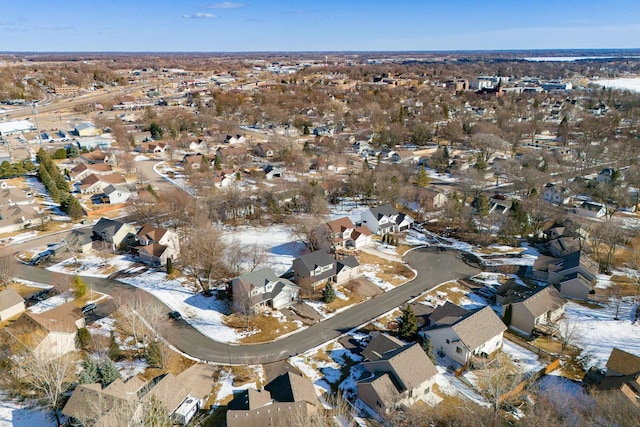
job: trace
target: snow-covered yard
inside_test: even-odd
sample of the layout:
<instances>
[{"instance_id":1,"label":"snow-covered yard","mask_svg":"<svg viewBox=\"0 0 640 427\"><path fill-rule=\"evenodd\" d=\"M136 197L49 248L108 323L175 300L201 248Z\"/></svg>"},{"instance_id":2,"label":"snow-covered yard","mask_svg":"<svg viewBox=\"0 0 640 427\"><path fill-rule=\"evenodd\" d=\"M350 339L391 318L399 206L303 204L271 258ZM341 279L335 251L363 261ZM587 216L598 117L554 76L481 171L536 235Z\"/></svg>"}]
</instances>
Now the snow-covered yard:
<instances>
[{"instance_id":1,"label":"snow-covered yard","mask_svg":"<svg viewBox=\"0 0 640 427\"><path fill-rule=\"evenodd\" d=\"M130 270L135 261L131 256L127 255L107 256L103 257L95 255L83 255L79 254L74 257L69 258L54 265L47 268L48 270L65 274L78 274L83 276L100 277L107 277L116 272L120 272Z\"/></svg>"},{"instance_id":2,"label":"snow-covered yard","mask_svg":"<svg viewBox=\"0 0 640 427\"><path fill-rule=\"evenodd\" d=\"M291 269L293 260L303 254L306 249L305 245L299 241L291 232L289 228L285 226L278 225L260 228L250 227L238 227L226 229L223 235L228 242L238 242L244 247L251 247L257 245L259 250L264 250L264 256L260 263L273 269L276 275L280 275Z\"/></svg>"},{"instance_id":3,"label":"snow-covered yard","mask_svg":"<svg viewBox=\"0 0 640 427\"><path fill-rule=\"evenodd\" d=\"M0 427L42 427L57 426L55 419L51 413L38 409L31 409L21 403L11 401L0 394Z\"/></svg>"},{"instance_id":4,"label":"snow-covered yard","mask_svg":"<svg viewBox=\"0 0 640 427\"><path fill-rule=\"evenodd\" d=\"M560 322L570 326L564 326L570 330L573 324L576 328L575 339L578 346L582 348L582 354L590 356L592 365L604 368L611 352L612 348L616 347L634 354L640 354L640 325L633 321L636 304L630 301L623 301L620 305L618 316L620 320L614 320L615 314L615 308L612 303L602 308L590 308L571 301L566 304L565 316Z\"/></svg>"},{"instance_id":5,"label":"snow-covered yard","mask_svg":"<svg viewBox=\"0 0 640 427\"><path fill-rule=\"evenodd\" d=\"M135 277L120 278L120 281L145 290L158 298L172 310L179 311L186 321L205 335L217 341L224 342L238 342L243 336L234 329L224 324L222 317L230 313L226 301L218 298L216 293L209 297L194 292L183 279L177 280L167 280L164 273L157 272L153 273L144 273Z\"/></svg>"}]
</instances>

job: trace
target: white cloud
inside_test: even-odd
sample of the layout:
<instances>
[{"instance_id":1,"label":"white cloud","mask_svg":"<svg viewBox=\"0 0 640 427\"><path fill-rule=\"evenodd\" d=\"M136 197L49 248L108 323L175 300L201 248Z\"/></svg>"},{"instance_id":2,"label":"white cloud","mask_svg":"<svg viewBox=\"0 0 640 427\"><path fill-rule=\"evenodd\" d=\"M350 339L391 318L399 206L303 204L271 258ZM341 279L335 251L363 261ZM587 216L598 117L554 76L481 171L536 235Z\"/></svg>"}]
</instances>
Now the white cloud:
<instances>
[{"instance_id":1,"label":"white cloud","mask_svg":"<svg viewBox=\"0 0 640 427\"><path fill-rule=\"evenodd\" d=\"M231 2L225 1L226 2L215 3L210 5L204 6L203 5L204 8L217 9L233 9L242 8L246 6L246 4L244 3Z\"/></svg>"},{"instance_id":2,"label":"white cloud","mask_svg":"<svg viewBox=\"0 0 640 427\"><path fill-rule=\"evenodd\" d=\"M183 18L188 19L211 19L216 18L218 17L214 14L210 13L197 13L193 14L185 14L184 13Z\"/></svg>"}]
</instances>

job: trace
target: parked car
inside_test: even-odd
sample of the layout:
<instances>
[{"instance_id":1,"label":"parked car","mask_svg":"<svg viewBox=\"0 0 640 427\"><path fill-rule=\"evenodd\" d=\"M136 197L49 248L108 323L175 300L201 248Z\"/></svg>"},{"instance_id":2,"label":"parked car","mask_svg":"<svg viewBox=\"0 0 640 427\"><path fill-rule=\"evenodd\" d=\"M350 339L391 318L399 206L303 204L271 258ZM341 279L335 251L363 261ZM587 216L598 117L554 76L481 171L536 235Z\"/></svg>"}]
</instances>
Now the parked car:
<instances>
[{"instance_id":1,"label":"parked car","mask_svg":"<svg viewBox=\"0 0 640 427\"><path fill-rule=\"evenodd\" d=\"M173 320L180 320L182 317L180 313L181 312L176 311L172 311L168 313L168 317Z\"/></svg>"},{"instance_id":2,"label":"parked car","mask_svg":"<svg viewBox=\"0 0 640 427\"><path fill-rule=\"evenodd\" d=\"M96 307L96 304L94 303L90 303L86 305L81 308L83 314L86 314L94 311Z\"/></svg>"}]
</instances>

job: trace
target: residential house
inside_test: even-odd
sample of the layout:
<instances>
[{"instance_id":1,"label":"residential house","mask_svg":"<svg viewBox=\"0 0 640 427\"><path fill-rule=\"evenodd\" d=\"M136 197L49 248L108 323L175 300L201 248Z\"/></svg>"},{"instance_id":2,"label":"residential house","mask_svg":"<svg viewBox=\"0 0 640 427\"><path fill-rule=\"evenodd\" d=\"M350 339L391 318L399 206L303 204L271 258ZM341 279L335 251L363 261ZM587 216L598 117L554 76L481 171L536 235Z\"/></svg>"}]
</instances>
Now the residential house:
<instances>
[{"instance_id":1,"label":"residential house","mask_svg":"<svg viewBox=\"0 0 640 427\"><path fill-rule=\"evenodd\" d=\"M91 231L79 230L72 230L69 236L62 241L66 244L72 252L73 251L85 254L91 252L93 247L93 234Z\"/></svg>"},{"instance_id":2,"label":"residential house","mask_svg":"<svg viewBox=\"0 0 640 427\"><path fill-rule=\"evenodd\" d=\"M0 204L0 234L12 232L27 228L40 223L40 221L49 219L50 216L39 210L34 206L25 206L16 204L10 205Z\"/></svg>"},{"instance_id":3,"label":"residential house","mask_svg":"<svg viewBox=\"0 0 640 427\"><path fill-rule=\"evenodd\" d=\"M324 250L321 249L304 255L293 260L294 281L298 286L315 290L321 289L326 281L335 282L335 278L337 271L337 261Z\"/></svg>"},{"instance_id":4,"label":"residential house","mask_svg":"<svg viewBox=\"0 0 640 427\"><path fill-rule=\"evenodd\" d=\"M496 213L505 214L511 209L513 202L505 197L500 195L496 195L496 196L489 198L489 214L496 212Z\"/></svg>"},{"instance_id":5,"label":"residential house","mask_svg":"<svg viewBox=\"0 0 640 427\"><path fill-rule=\"evenodd\" d=\"M182 162L183 166L185 170L197 170L201 169L202 163L206 161L208 166L209 161L204 155L200 154L195 155L191 154L188 154L183 157Z\"/></svg>"},{"instance_id":6,"label":"residential house","mask_svg":"<svg viewBox=\"0 0 640 427\"><path fill-rule=\"evenodd\" d=\"M8 206L21 205L28 205L34 203L34 199L31 193L28 193L24 191L14 187L7 187L3 181L0 191L0 205Z\"/></svg>"},{"instance_id":7,"label":"residential house","mask_svg":"<svg viewBox=\"0 0 640 427\"><path fill-rule=\"evenodd\" d=\"M271 165L262 165L262 170L264 173L265 180L266 179L282 178L284 172L284 168L278 167Z\"/></svg>"},{"instance_id":8,"label":"residential house","mask_svg":"<svg viewBox=\"0 0 640 427\"><path fill-rule=\"evenodd\" d=\"M264 268L246 274L233 279L231 285L234 304L242 310L247 310L250 308L254 310L260 307L270 307L277 310L288 307L298 301L299 289L297 285L286 279L277 277L271 268Z\"/></svg>"},{"instance_id":9,"label":"residential house","mask_svg":"<svg viewBox=\"0 0 640 427\"><path fill-rule=\"evenodd\" d=\"M119 247L133 243L136 235L136 230L132 225L115 220L105 218L101 218L93 227L92 232L95 239L109 243L114 247Z\"/></svg>"},{"instance_id":10,"label":"residential house","mask_svg":"<svg viewBox=\"0 0 640 427\"><path fill-rule=\"evenodd\" d=\"M414 221L413 218L408 215L399 212L389 204L385 204L380 206L371 208L361 213L361 223L368 228L372 233L380 235L385 234L408 230Z\"/></svg>"},{"instance_id":11,"label":"residential house","mask_svg":"<svg viewBox=\"0 0 640 427\"><path fill-rule=\"evenodd\" d=\"M532 335L534 331L549 334L556 330L556 324L564 312L566 301L558 291L552 286L532 288L525 288L521 286L517 289L513 289L509 292L504 293L500 303L502 308L502 315L504 320L510 328L514 329L527 335ZM500 288L497 295L501 294Z\"/></svg>"},{"instance_id":12,"label":"residential house","mask_svg":"<svg viewBox=\"0 0 640 427\"><path fill-rule=\"evenodd\" d=\"M118 204L126 202L131 197L131 193L126 189L119 185L108 184L104 189L104 195L110 204Z\"/></svg>"},{"instance_id":13,"label":"residential house","mask_svg":"<svg viewBox=\"0 0 640 427\"><path fill-rule=\"evenodd\" d=\"M308 379L296 373L286 372L265 385L264 390L248 389L236 394L229 403L226 415L226 427L282 426L294 425L312 415L316 414L319 403L313 383Z\"/></svg>"},{"instance_id":14,"label":"residential house","mask_svg":"<svg viewBox=\"0 0 640 427\"><path fill-rule=\"evenodd\" d=\"M355 279L360 276L360 264L354 256L348 256L338 261L337 260L336 272L336 276L335 280L337 284L343 284Z\"/></svg>"},{"instance_id":15,"label":"residential house","mask_svg":"<svg viewBox=\"0 0 640 427\"><path fill-rule=\"evenodd\" d=\"M371 339L363 350L361 354L366 361L373 361L378 360L383 357L384 354L393 350L397 350L406 344L399 339L387 334L376 331L371 332Z\"/></svg>"},{"instance_id":16,"label":"residential house","mask_svg":"<svg viewBox=\"0 0 640 427\"><path fill-rule=\"evenodd\" d=\"M444 208L449 198L443 193L432 188L419 188L418 190L416 199L419 206L426 209L430 211Z\"/></svg>"},{"instance_id":17,"label":"residential house","mask_svg":"<svg viewBox=\"0 0 640 427\"><path fill-rule=\"evenodd\" d=\"M625 396L637 407L640 407L640 357L618 348L613 348L606 365L606 371L603 378L596 384L596 389L604 392L615 391L621 392Z\"/></svg>"},{"instance_id":18,"label":"residential house","mask_svg":"<svg viewBox=\"0 0 640 427\"><path fill-rule=\"evenodd\" d=\"M559 186L555 184L549 183L545 185L545 189L543 195L543 199L549 203L558 205L562 205L570 203L573 197L571 190L565 187Z\"/></svg>"},{"instance_id":19,"label":"residential house","mask_svg":"<svg viewBox=\"0 0 640 427\"><path fill-rule=\"evenodd\" d=\"M152 403L157 404L172 418L178 407L191 396L187 388L177 380L175 376L169 373L156 378L148 383L137 376L125 381L118 379L103 388L101 383L79 384L61 411L70 421L72 425L91 425L95 427L107 427L119 425L139 425L142 421L142 408Z\"/></svg>"},{"instance_id":20,"label":"residential house","mask_svg":"<svg viewBox=\"0 0 640 427\"><path fill-rule=\"evenodd\" d=\"M247 149L243 147L223 147L216 149L215 157L218 158L221 163L226 164L231 164L235 162L241 163L248 154Z\"/></svg>"},{"instance_id":21,"label":"residential house","mask_svg":"<svg viewBox=\"0 0 640 427\"><path fill-rule=\"evenodd\" d=\"M428 325L421 331L422 335L430 338L434 350L447 356L459 364L464 365L470 361L472 357L477 356L485 357L502 347L503 333L507 328L499 317L488 306L477 310L469 311L447 301L445 304L436 308L428 318Z\"/></svg>"},{"instance_id":22,"label":"residential house","mask_svg":"<svg viewBox=\"0 0 640 427\"><path fill-rule=\"evenodd\" d=\"M148 264L162 266L166 265L168 259L176 260L180 252L179 241L177 233L171 230L151 226L145 224L140 228L136 234L137 245L132 250L137 253L141 261Z\"/></svg>"},{"instance_id":23,"label":"residential house","mask_svg":"<svg viewBox=\"0 0 640 427\"><path fill-rule=\"evenodd\" d=\"M104 192L106 187L112 184L126 184L126 178L121 174L114 174L102 175L100 176L92 173L79 182L78 188L81 194L92 194Z\"/></svg>"},{"instance_id":24,"label":"residential house","mask_svg":"<svg viewBox=\"0 0 640 427\"><path fill-rule=\"evenodd\" d=\"M228 144L235 144L242 143L246 142L246 138L242 135L236 134L235 136L233 135L228 135L224 138L223 143Z\"/></svg>"},{"instance_id":25,"label":"residential house","mask_svg":"<svg viewBox=\"0 0 640 427\"><path fill-rule=\"evenodd\" d=\"M69 171L69 176L72 181L80 181L92 174L99 176L109 175L113 173L113 169L111 163L78 163L74 168Z\"/></svg>"},{"instance_id":26,"label":"residential house","mask_svg":"<svg viewBox=\"0 0 640 427\"><path fill-rule=\"evenodd\" d=\"M369 372L369 376L357 381L357 395L360 400L383 417L391 411L401 406L410 407L419 400L427 399L432 390L437 370L435 366L418 343L407 345L384 352L376 359L363 362L362 366Z\"/></svg>"},{"instance_id":27,"label":"residential house","mask_svg":"<svg viewBox=\"0 0 640 427\"><path fill-rule=\"evenodd\" d=\"M11 288L7 288L7 289L0 291L0 321L4 321L21 313L25 311L25 303L23 298L18 292Z\"/></svg>"},{"instance_id":28,"label":"residential house","mask_svg":"<svg viewBox=\"0 0 640 427\"><path fill-rule=\"evenodd\" d=\"M24 344L26 343L32 348L34 353L53 359L76 350L76 337L78 329L85 327L85 321L83 313L74 303L70 302L38 314L29 312L25 312L13 323L8 328L10 335Z\"/></svg>"},{"instance_id":29,"label":"residential house","mask_svg":"<svg viewBox=\"0 0 640 427\"><path fill-rule=\"evenodd\" d=\"M620 172L612 168L605 168L598 172L598 173L596 177L596 181L599 183L609 183L613 180L622 178Z\"/></svg>"},{"instance_id":30,"label":"residential house","mask_svg":"<svg viewBox=\"0 0 640 427\"><path fill-rule=\"evenodd\" d=\"M111 152L97 150L82 154L77 158L78 162L92 164L100 164L102 163L117 164L117 160L115 154Z\"/></svg>"},{"instance_id":31,"label":"residential house","mask_svg":"<svg viewBox=\"0 0 640 427\"><path fill-rule=\"evenodd\" d=\"M585 201L580 205L572 210L574 213L585 217L592 218L600 218L606 215L607 211L606 206L603 204L593 202Z\"/></svg>"},{"instance_id":32,"label":"residential house","mask_svg":"<svg viewBox=\"0 0 640 427\"><path fill-rule=\"evenodd\" d=\"M319 235L327 238L332 246L347 248L352 247L359 248L370 244L372 239L372 235L368 228L363 226L356 227L349 217L342 217L328 222L320 226L318 232Z\"/></svg>"},{"instance_id":33,"label":"residential house","mask_svg":"<svg viewBox=\"0 0 640 427\"><path fill-rule=\"evenodd\" d=\"M582 245L580 241L571 237L560 237L547 242L546 245L547 249L556 257L561 257L580 250Z\"/></svg>"},{"instance_id":34,"label":"residential house","mask_svg":"<svg viewBox=\"0 0 640 427\"><path fill-rule=\"evenodd\" d=\"M274 150L272 146L268 144L264 144L258 143L255 148L254 146L253 153L254 155L263 158L270 158L274 156Z\"/></svg>"}]
</instances>

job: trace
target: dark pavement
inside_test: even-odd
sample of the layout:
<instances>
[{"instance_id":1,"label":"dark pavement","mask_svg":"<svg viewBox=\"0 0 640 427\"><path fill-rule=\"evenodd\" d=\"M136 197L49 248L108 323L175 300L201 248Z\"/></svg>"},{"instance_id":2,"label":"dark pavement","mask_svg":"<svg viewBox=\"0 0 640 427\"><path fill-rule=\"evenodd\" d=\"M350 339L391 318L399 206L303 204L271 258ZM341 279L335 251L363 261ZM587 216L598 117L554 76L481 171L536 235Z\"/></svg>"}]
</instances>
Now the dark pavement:
<instances>
[{"instance_id":1,"label":"dark pavement","mask_svg":"<svg viewBox=\"0 0 640 427\"><path fill-rule=\"evenodd\" d=\"M458 258L459 252L454 250L419 249L411 251L406 257L406 261L418 272L416 279L385 293L375 297L308 328L274 342L255 344L228 344L215 341L205 336L184 321L168 321L160 328L163 336L167 341L181 351L193 357L210 362L238 364L260 364L278 361L303 352L339 336L401 305L436 285L447 281L470 276L479 272L477 268L470 267ZM152 294L123 283L104 278L82 277L96 290L110 295L117 301L122 298L140 298L144 303L156 305L158 309L167 313L171 310ZM42 283L50 283L52 273L44 269L19 264L15 276Z\"/></svg>"}]
</instances>

